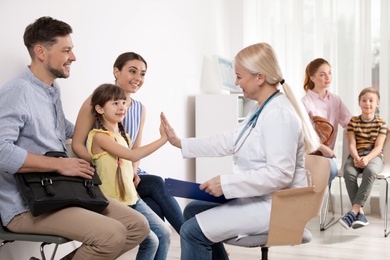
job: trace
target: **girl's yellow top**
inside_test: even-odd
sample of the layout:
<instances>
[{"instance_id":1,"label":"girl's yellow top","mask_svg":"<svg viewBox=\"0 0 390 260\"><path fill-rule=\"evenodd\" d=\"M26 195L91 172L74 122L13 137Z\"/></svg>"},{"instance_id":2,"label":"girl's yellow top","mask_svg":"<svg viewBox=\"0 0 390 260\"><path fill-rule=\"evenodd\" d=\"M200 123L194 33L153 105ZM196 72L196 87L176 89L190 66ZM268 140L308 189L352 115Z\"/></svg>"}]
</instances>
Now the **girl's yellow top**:
<instances>
[{"instance_id":1,"label":"girl's yellow top","mask_svg":"<svg viewBox=\"0 0 390 260\"><path fill-rule=\"evenodd\" d=\"M107 196L117 200L125 204L130 206L136 204L138 199L138 195L135 187L133 181L134 174L133 171L132 162L124 159L120 159L120 165L122 173L123 181L125 185L126 190L126 194L124 200L120 198L119 188L118 188L116 183L117 173L117 165L118 158L106 152L104 152L97 154L92 154L92 149L93 138L96 133L103 133L108 135L118 142L120 144L127 147L128 146L124 138L119 134L115 134L111 132L98 129L94 129L90 131L88 136L87 147L88 151L92 158L94 164L96 168L96 171L102 181L102 185L100 187L103 193Z\"/></svg>"}]
</instances>

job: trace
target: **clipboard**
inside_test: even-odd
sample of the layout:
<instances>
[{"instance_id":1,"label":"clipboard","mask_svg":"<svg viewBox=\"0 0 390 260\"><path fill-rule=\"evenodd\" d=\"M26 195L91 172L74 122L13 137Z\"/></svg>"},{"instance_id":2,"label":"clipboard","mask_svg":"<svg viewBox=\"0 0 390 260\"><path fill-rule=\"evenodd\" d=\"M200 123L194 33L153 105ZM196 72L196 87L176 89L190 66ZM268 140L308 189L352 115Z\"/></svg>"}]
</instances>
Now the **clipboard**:
<instances>
[{"instance_id":1,"label":"clipboard","mask_svg":"<svg viewBox=\"0 0 390 260\"><path fill-rule=\"evenodd\" d=\"M220 203L224 203L230 201L223 196L218 197L209 194L203 190L199 189L200 184L198 183L191 182L174 179L170 178L165 178L165 191L166 195L184 198L199 200Z\"/></svg>"}]
</instances>

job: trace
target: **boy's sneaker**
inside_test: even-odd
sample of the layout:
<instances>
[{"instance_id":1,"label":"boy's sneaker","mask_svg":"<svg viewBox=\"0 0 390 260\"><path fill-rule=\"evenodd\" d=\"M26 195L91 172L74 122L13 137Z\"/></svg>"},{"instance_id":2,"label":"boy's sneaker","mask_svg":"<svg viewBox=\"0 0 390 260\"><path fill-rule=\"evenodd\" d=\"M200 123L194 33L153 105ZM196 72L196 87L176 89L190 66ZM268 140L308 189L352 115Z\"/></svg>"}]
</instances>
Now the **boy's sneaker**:
<instances>
[{"instance_id":1,"label":"boy's sneaker","mask_svg":"<svg viewBox=\"0 0 390 260\"><path fill-rule=\"evenodd\" d=\"M365 226L369 224L369 223L364 214L362 214L359 212L356 217L356 220L352 223L352 227L353 229L357 229Z\"/></svg>"},{"instance_id":2,"label":"boy's sneaker","mask_svg":"<svg viewBox=\"0 0 390 260\"><path fill-rule=\"evenodd\" d=\"M356 215L351 211L350 211L344 215L339 221L340 224L346 229L352 228L351 227L352 225L356 219Z\"/></svg>"}]
</instances>

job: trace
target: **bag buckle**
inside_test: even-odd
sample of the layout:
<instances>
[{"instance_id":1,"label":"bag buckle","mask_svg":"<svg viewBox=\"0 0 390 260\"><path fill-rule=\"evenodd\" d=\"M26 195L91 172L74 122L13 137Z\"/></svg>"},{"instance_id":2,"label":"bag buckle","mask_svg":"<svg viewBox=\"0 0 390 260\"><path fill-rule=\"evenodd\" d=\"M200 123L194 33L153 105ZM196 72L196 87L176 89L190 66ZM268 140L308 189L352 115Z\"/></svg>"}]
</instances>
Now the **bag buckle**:
<instances>
[{"instance_id":1,"label":"bag buckle","mask_svg":"<svg viewBox=\"0 0 390 260\"><path fill-rule=\"evenodd\" d=\"M44 178L42 179L41 180L41 184L44 188L46 193L52 196L54 196L56 193L52 185L52 179L50 178Z\"/></svg>"},{"instance_id":2,"label":"bag buckle","mask_svg":"<svg viewBox=\"0 0 390 260\"><path fill-rule=\"evenodd\" d=\"M96 194L94 190L93 189L94 185L95 187L93 180L86 180L88 179L84 180L84 184L87 190L87 192L92 198L96 198Z\"/></svg>"},{"instance_id":3,"label":"bag buckle","mask_svg":"<svg viewBox=\"0 0 390 260\"><path fill-rule=\"evenodd\" d=\"M52 180L49 178L43 178L45 179L41 179L41 185L44 186L48 185L52 185Z\"/></svg>"},{"instance_id":4,"label":"bag buckle","mask_svg":"<svg viewBox=\"0 0 390 260\"><path fill-rule=\"evenodd\" d=\"M87 180L87 178L84 182L84 185L88 188L90 188L94 186L94 182L91 180Z\"/></svg>"}]
</instances>

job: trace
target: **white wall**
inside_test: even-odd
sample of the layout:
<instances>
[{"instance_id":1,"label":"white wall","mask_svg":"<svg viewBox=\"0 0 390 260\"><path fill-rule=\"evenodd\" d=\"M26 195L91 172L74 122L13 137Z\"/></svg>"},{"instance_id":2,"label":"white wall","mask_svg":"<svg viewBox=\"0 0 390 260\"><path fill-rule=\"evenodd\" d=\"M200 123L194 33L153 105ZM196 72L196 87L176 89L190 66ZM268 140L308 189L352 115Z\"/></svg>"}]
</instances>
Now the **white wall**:
<instances>
[{"instance_id":1,"label":"white wall","mask_svg":"<svg viewBox=\"0 0 390 260\"><path fill-rule=\"evenodd\" d=\"M185 137L194 136L194 96L203 92L220 91L215 87L216 79L210 64L212 55L219 55L232 58L237 51L242 48L242 1L206 0L151 0L147 1L125 0L87 0L70 2L47 0L31 1L23 0L0 1L0 33L1 37L0 60L0 87L6 81L19 73L31 62L22 39L25 27L39 17L46 15L69 23L73 29L74 50L77 60L72 66L70 78L60 80L64 110L69 120L75 122L79 108L83 102L100 83L113 82L112 65L116 57L122 52L133 51L142 55L148 63L146 81L142 88L134 97L142 101L147 108L147 116L143 144L147 143L158 137L159 113L164 111L179 135ZM180 151L168 144L142 161L141 168L161 176L195 181L195 160L183 160ZM3 248L0 259L28 259L29 254L38 256L37 245L29 243L20 244ZM186 201L179 199L183 206ZM70 249L62 246L65 252ZM24 250L16 251L23 246Z\"/></svg>"}]
</instances>

